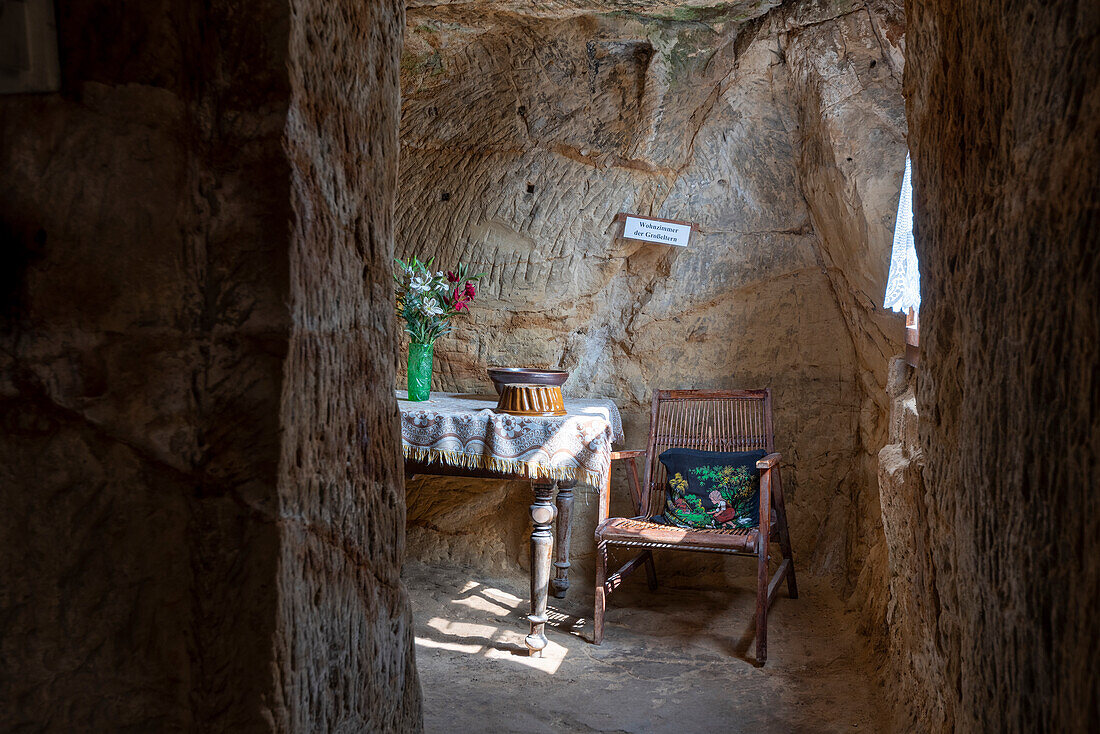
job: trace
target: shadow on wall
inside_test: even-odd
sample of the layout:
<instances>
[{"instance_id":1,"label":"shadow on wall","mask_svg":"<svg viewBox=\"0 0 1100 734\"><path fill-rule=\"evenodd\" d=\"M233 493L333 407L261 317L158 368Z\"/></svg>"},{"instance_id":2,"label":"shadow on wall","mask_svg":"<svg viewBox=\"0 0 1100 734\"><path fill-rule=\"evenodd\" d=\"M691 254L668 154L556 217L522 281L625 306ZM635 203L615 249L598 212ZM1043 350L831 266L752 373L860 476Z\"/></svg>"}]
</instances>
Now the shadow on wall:
<instances>
[{"instance_id":1,"label":"shadow on wall","mask_svg":"<svg viewBox=\"0 0 1100 734\"><path fill-rule=\"evenodd\" d=\"M46 231L38 227L28 230L17 226L10 222L0 222L0 308L3 327L10 330L25 316L26 286L26 271L35 262L42 259L47 238Z\"/></svg>"}]
</instances>

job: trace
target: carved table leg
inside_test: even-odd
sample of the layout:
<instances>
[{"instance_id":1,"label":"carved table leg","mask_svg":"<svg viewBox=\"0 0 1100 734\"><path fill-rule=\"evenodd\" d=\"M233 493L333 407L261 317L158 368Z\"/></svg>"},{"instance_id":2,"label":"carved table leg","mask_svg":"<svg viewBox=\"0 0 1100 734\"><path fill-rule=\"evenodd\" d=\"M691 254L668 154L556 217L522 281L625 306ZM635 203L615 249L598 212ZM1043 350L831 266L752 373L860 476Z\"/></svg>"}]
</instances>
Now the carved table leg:
<instances>
[{"instance_id":1,"label":"carved table leg","mask_svg":"<svg viewBox=\"0 0 1100 734\"><path fill-rule=\"evenodd\" d=\"M573 504L573 489L576 485L576 481L563 480L558 482L558 490L556 502L557 508L557 516L555 528L555 558L554 562L555 576L551 581L553 595L557 598L565 598L569 585L568 575L570 566L569 557L571 534L571 515Z\"/></svg>"},{"instance_id":2,"label":"carved table leg","mask_svg":"<svg viewBox=\"0 0 1100 734\"><path fill-rule=\"evenodd\" d=\"M533 525L531 540L531 565L530 572L531 612L528 616L531 626L530 634L525 638L525 643L532 655L539 654L546 646L545 625L548 619L547 612L547 601L553 541L551 526L557 513L552 500L554 482L549 480L531 480L536 501L529 507Z\"/></svg>"}]
</instances>

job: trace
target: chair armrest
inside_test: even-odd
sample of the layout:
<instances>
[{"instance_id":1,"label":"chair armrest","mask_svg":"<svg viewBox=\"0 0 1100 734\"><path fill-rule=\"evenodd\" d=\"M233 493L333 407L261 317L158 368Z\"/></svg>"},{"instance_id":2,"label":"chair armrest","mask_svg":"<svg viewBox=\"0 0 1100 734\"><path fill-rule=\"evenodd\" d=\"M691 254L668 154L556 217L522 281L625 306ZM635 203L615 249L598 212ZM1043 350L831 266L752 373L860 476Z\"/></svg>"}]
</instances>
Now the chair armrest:
<instances>
[{"instance_id":1,"label":"chair armrest","mask_svg":"<svg viewBox=\"0 0 1100 734\"><path fill-rule=\"evenodd\" d=\"M771 453L756 462L756 467L761 470L767 470L778 466L782 455L778 453Z\"/></svg>"},{"instance_id":2,"label":"chair armrest","mask_svg":"<svg viewBox=\"0 0 1100 734\"><path fill-rule=\"evenodd\" d=\"M645 450L628 450L624 451L612 451L610 455L612 461L617 460L638 458L645 455Z\"/></svg>"}]
</instances>

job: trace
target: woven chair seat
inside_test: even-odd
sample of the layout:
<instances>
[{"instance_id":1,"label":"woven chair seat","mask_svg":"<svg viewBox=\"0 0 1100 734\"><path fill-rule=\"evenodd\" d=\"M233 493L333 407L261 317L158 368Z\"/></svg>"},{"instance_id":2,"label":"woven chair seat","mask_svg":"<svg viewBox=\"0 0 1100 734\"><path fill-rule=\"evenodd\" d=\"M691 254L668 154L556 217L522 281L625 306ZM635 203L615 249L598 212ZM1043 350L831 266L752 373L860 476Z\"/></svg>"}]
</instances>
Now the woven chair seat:
<instances>
[{"instance_id":1,"label":"woven chair seat","mask_svg":"<svg viewBox=\"0 0 1100 734\"><path fill-rule=\"evenodd\" d=\"M731 553L756 553L758 533L758 528L715 529L690 529L655 523L643 518L609 518L596 528L596 537L614 545L648 548L670 548Z\"/></svg>"}]
</instances>

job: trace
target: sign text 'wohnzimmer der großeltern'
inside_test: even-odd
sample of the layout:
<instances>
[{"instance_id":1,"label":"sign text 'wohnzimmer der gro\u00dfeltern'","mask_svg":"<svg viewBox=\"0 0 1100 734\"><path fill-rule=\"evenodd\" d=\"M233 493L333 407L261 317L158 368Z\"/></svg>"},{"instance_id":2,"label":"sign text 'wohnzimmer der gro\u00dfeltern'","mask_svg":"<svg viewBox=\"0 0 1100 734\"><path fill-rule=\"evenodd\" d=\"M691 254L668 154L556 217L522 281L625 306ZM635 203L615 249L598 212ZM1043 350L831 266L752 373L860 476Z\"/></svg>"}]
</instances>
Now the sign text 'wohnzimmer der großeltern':
<instances>
[{"instance_id":1,"label":"sign text 'wohnzimmer der gro\u00dfeltern'","mask_svg":"<svg viewBox=\"0 0 1100 734\"><path fill-rule=\"evenodd\" d=\"M633 239L678 246L687 246L692 229L690 225L679 224L658 220L653 220L632 216L626 216L623 237Z\"/></svg>"}]
</instances>

